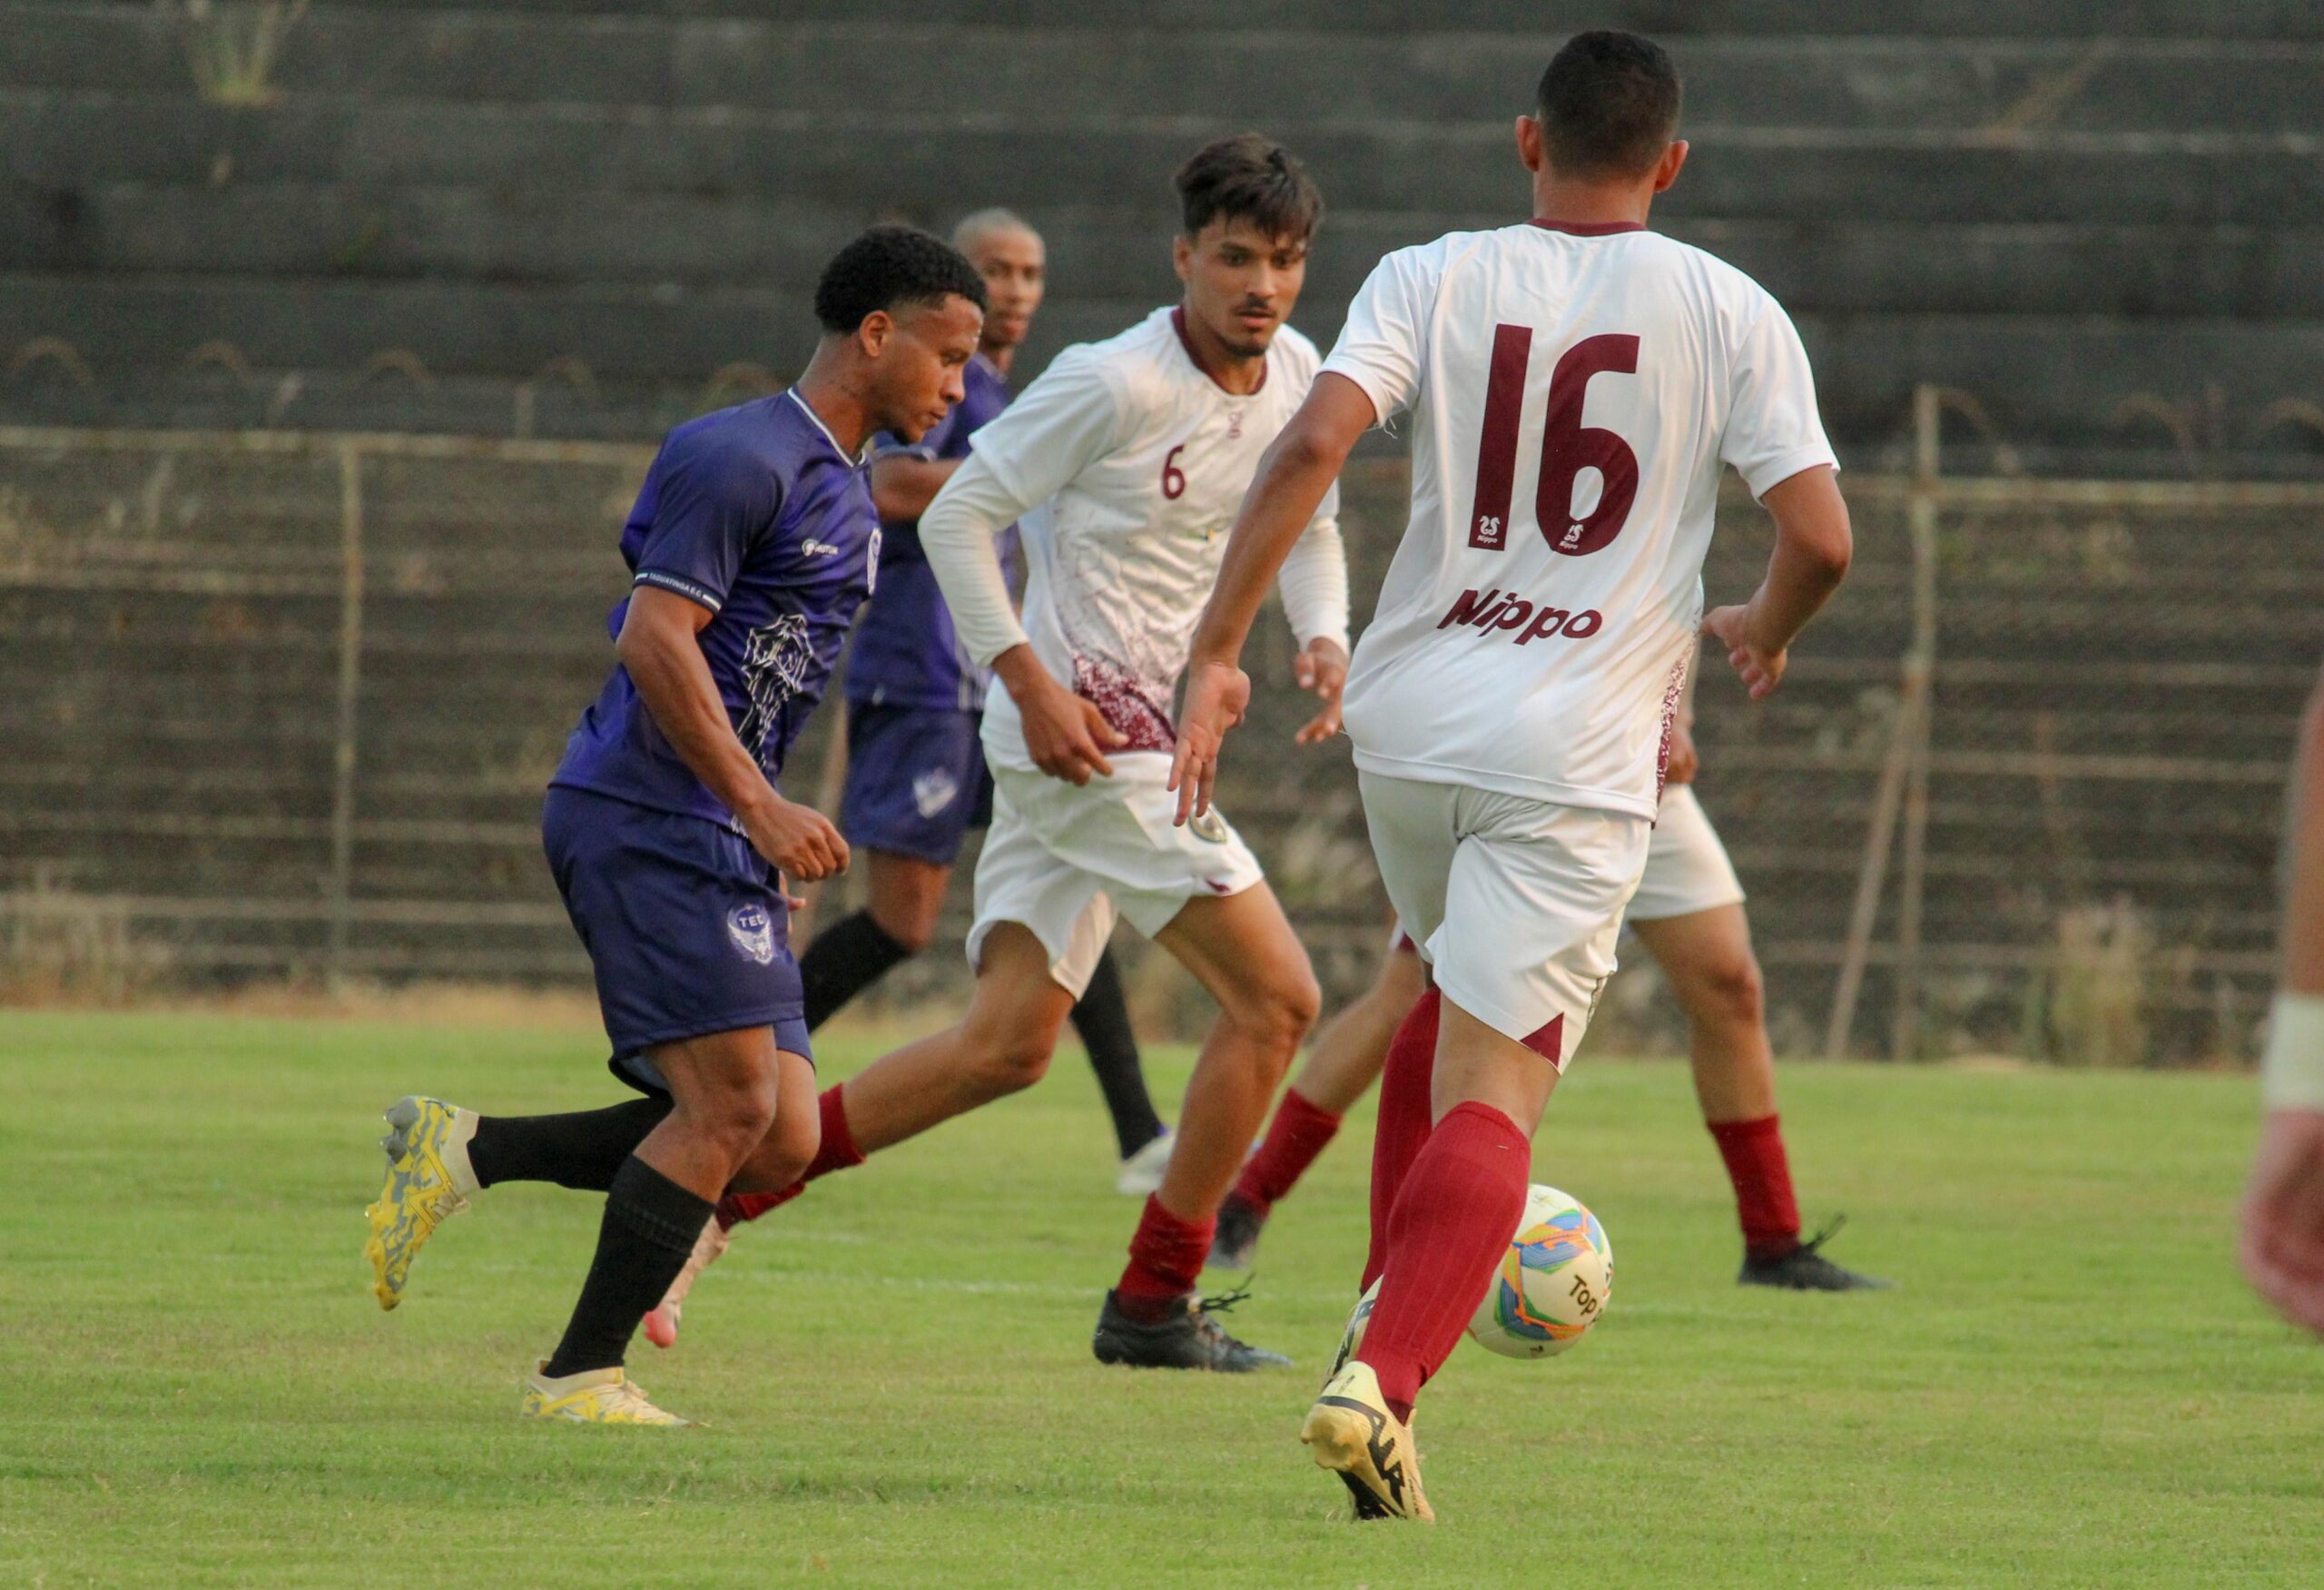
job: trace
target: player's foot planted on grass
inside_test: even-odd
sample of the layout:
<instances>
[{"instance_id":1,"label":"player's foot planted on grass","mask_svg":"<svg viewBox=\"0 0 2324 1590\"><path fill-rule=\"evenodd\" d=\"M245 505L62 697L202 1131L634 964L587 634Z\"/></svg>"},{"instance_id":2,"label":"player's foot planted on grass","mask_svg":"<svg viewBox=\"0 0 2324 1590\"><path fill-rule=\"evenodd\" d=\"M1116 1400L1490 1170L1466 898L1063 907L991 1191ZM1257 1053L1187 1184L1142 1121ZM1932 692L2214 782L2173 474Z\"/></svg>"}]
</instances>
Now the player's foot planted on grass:
<instances>
[{"instance_id":1,"label":"player's foot planted on grass","mask_svg":"<svg viewBox=\"0 0 2324 1590\"><path fill-rule=\"evenodd\" d=\"M1207 1263L1210 1268L1247 1272L1255 1264L1256 1246L1266 1219L1266 1213L1237 1193L1229 1193L1220 1207Z\"/></svg>"},{"instance_id":2,"label":"player's foot planted on grass","mask_svg":"<svg viewBox=\"0 0 2324 1590\"><path fill-rule=\"evenodd\" d=\"M1136 1368L1169 1368L1238 1373L1292 1367L1289 1358L1241 1342L1220 1327L1213 1314L1225 1312L1249 1294L1242 1293L1197 1300L1191 1293L1148 1305L1124 1299L1118 1292L1108 1292L1093 1339L1093 1351L1101 1363Z\"/></svg>"},{"instance_id":3,"label":"player's foot planted on grass","mask_svg":"<svg viewBox=\"0 0 2324 1590\"><path fill-rule=\"evenodd\" d=\"M1738 1276L1738 1284L1804 1291L1843 1291L1861 1289L1891 1289L1893 1283L1850 1270L1825 1257L1820 1249L1845 1225L1845 1216L1839 1216L1814 1236L1779 1253L1747 1254Z\"/></svg>"}]
</instances>

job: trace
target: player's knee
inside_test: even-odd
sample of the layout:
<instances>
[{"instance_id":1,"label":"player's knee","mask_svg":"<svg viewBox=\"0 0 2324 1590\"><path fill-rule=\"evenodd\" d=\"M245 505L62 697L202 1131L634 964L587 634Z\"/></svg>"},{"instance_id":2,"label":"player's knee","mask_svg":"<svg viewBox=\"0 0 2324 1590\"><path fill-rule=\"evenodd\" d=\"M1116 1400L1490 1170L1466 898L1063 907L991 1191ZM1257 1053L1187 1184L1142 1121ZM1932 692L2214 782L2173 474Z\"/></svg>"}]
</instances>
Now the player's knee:
<instances>
[{"instance_id":1,"label":"player's knee","mask_svg":"<svg viewBox=\"0 0 2324 1590\"><path fill-rule=\"evenodd\" d=\"M1758 1026L1764 1017L1764 989L1761 973L1755 958L1748 954L1715 963L1701 971L1698 978L1698 1003L1701 1014L1724 1024Z\"/></svg>"},{"instance_id":2,"label":"player's knee","mask_svg":"<svg viewBox=\"0 0 2324 1590\"><path fill-rule=\"evenodd\" d=\"M985 1096L999 1097L1031 1087L1044 1078L1054 1051L1055 1035L1011 1028L986 1032L972 1053L976 1074Z\"/></svg>"},{"instance_id":3,"label":"player's knee","mask_svg":"<svg viewBox=\"0 0 2324 1590\"><path fill-rule=\"evenodd\" d=\"M734 1191L776 1191L793 1185L805 1173L820 1148L821 1128L819 1111L805 1109L780 1113L732 1180Z\"/></svg>"},{"instance_id":4,"label":"player's knee","mask_svg":"<svg viewBox=\"0 0 2324 1590\"><path fill-rule=\"evenodd\" d=\"M1311 969L1304 965L1272 977L1235 1007L1232 1019L1252 1038L1269 1050L1279 1053L1286 1064L1317 1019L1321 1003L1320 989Z\"/></svg>"},{"instance_id":5,"label":"player's knee","mask_svg":"<svg viewBox=\"0 0 2324 1590\"><path fill-rule=\"evenodd\" d=\"M874 909L873 920L884 933L908 955L918 955L928 948L933 940L937 923L934 913L923 914L910 910L882 910Z\"/></svg>"},{"instance_id":6,"label":"player's knee","mask_svg":"<svg viewBox=\"0 0 2324 1590\"><path fill-rule=\"evenodd\" d=\"M689 1112L697 1130L715 1142L734 1163L742 1164L756 1152L775 1123L777 1091L775 1070L771 1061L768 1064L736 1067L707 1086L697 1090Z\"/></svg>"}]
</instances>

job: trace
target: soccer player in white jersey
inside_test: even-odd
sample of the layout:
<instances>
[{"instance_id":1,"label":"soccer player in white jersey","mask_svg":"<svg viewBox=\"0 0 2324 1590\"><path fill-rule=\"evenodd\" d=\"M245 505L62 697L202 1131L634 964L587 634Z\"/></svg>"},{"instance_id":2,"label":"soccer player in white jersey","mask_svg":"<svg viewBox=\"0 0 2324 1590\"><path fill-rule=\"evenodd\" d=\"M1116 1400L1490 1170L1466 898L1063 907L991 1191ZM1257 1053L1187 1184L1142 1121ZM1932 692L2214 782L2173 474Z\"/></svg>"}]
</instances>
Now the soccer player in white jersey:
<instances>
[{"instance_id":1,"label":"soccer player in white jersey","mask_svg":"<svg viewBox=\"0 0 2324 1590\"><path fill-rule=\"evenodd\" d=\"M1389 1071L1375 1146L1370 1279L1383 1283L1357 1353L1329 1380L1301 1429L1318 1463L1342 1475L1362 1516L1429 1518L1409 1427L1413 1399L1454 1346L1517 1222L1529 1184L1530 1135L1612 968L1618 923L1645 864L1669 729L1700 627L1721 642L1755 699L1777 687L1790 643L1844 577L1851 539L1805 355L1790 321L1766 291L1711 256L1645 230L1651 200L1679 176L1679 77L1660 47L1630 35L1596 31L1571 40L1543 74L1535 114L1517 120L1517 148L1532 178L1532 220L1389 253L1359 292L1334 352L1253 482L1194 647L1174 778L1183 815L1205 809L1222 734L1242 716L1249 686L1236 662L1266 581L1364 430L1412 411L1413 515L1351 668L1345 709L1375 854L1392 903L1433 970L1437 986L1408 1019L1438 1028L1433 1043L1396 1045L1433 1067L1424 1089ZM1721 468L1730 462L1776 518L1777 542L1766 579L1748 603L1702 615L1701 575Z\"/></svg>"},{"instance_id":2,"label":"soccer player in white jersey","mask_svg":"<svg viewBox=\"0 0 2324 1590\"><path fill-rule=\"evenodd\" d=\"M1147 1200L1121 1279L1105 1300L1092 1346L1105 1363L1242 1371L1288 1363L1225 1333L1194 1296L1221 1201L1319 1004L1312 968L1248 847L1216 812L1178 826L1168 790L1175 692L1236 511L1263 451L1308 391L1319 356L1288 324L1322 201L1296 161L1271 140L1243 134L1199 150L1176 175L1184 226L1173 251L1185 297L1109 341L1067 349L1008 410L974 432L970 453L921 517L921 539L970 660L995 672L980 733L996 785L992 823L974 875L973 1002L961 1024L892 1053L822 1096L821 1151L796 1187L1039 1080L1119 914L1187 965L1222 1007L1190 1082L1161 1188ZM1318 491L1279 558L1284 605L1301 647L1298 675L1324 701L1303 742L1334 734L1346 662L1347 580L1332 492ZM1029 575L1020 623L994 551L995 534L1019 522Z\"/></svg>"},{"instance_id":3,"label":"soccer player in white jersey","mask_svg":"<svg viewBox=\"0 0 2324 1590\"><path fill-rule=\"evenodd\" d=\"M1738 1283L1797 1291L1877 1290L1886 1284L1835 1263L1822 1249L1842 1221L1837 1216L1816 1236L1804 1238L1777 1101L1774 1055L1765 1019L1760 966L1754 952L1742 885L1722 842L1691 788L1699 762L1692 737L1692 678L1671 730L1665 782L1640 881L1628 905L1625 924L1657 961L1689 1022L1694 1086L1705 1121L1730 1180L1745 1248ZM1399 929L1393 935L1373 988L1324 1025L1220 1211L1211 1261L1214 1269L1248 1270L1268 1217L1335 1134L1343 1115L1380 1077L1405 1015L1425 993L1424 971L1412 939ZM1400 1074L1424 1082L1425 1063L1406 1063Z\"/></svg>"},{"instance_id":4,"label":"soccer player in white jersey","mask_svg":"<svg viewBox=\"0 0 2324 1590\"><path fill-rule=\"evenodd\" d=\"M2242 1208L2239 1254L2247 1278L2286 1318L2324 1337L2324 678L2319 680L2308 706L2292 775L2283 858L2285 896L2280 926L2281 971L2262 1068L2265 1120Z\"/></svg>"}]
</instances>

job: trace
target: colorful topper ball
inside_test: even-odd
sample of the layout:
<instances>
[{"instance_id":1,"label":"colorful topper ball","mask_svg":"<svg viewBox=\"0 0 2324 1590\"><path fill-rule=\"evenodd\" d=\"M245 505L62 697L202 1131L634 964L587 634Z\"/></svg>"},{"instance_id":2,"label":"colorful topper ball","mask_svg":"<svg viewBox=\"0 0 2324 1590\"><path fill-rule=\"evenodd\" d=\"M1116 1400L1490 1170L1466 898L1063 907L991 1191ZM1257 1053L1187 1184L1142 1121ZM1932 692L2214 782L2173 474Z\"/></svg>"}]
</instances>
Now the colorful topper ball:
<instances>
[{"instance_id":1,"label":"colorful topper ball","mask_svg":"<svg viewBox=\"0 0 2324 1590\"><path fill-rule=\"evenodd\" d=\"M1521 1220L1467 1330L1486 1349L1510 1358L1531 1358L1559 1355L1576 1344L1602 1313L1610 1298L1613 1266L1610 1243L1602 1226L1585 1206L1558 1189L1538 1184L1531 1186Z\"/></svg>"}]
</instances>

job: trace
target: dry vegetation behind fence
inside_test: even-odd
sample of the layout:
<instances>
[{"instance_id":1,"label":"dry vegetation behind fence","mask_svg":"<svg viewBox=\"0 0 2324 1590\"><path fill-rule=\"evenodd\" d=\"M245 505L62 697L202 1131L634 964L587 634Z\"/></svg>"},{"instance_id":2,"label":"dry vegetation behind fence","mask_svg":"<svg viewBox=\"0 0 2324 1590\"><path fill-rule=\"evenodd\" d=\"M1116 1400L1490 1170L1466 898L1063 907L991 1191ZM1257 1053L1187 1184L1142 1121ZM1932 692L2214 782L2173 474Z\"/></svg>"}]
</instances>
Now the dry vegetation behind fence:
<instances>
[{"instance_id":1,"label":"dry vegetation behind fence","mask_svg":"<svg viewBox=\"0 0 2324 1590\"><path fill-rule=\"evenodd\" d=\"M15 754L0 768L0 985L15 997L111 997L280 979L445 980L572 986L586 974L537 850L539 789L611 657L603 618L623 587L614 538L651 449L626 445L379 435L62 431L0 430L0 676ZM2324 488L2285 485L1942 479L1930 446L1915 479L1849 477L1860 557L1846 593L1802 648L1784 693L1755 708L1712 669L1700 697L1701 791L1748 883L1780 1047L1922 1054L2003 1050L2080 1063L2225 1061L2248 1054L2268 979L2274 848L2290 735L2324 639ZM1267 861L1336 998L1368 976L1384 917L1344 750L1295 751L1288 637L1275 625L1261 642L1257 720L1236 746L1223 801ZM1345 492L1359 593L1374 590L1404 512L1401 462L1355 469ZM1768 544L1759 510L1731 494L1705 580L1714 602L1748 593ZM1678 1029L1641 970L1610 994L1605 1042L1668 1048ZM902 1000L956 989L958 958L938 953L895 980ZM794 765L793 795L822 786L835 714L824 713ZM1173 1023L1187 993L1157 963L1141 977L1146 1016Z\"/></svg>"}]
</instances>

